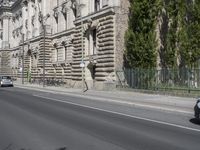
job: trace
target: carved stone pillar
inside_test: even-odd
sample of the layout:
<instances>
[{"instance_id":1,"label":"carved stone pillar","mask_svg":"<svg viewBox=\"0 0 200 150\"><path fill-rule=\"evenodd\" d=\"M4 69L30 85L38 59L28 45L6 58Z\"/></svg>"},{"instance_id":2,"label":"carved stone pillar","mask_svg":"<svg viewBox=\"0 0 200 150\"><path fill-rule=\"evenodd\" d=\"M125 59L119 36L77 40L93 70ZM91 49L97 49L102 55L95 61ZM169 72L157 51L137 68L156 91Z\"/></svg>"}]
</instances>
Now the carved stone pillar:
<instances>
[{"instance_id":1,"label":"carved stone pillar","mask_svg":"<svg viewBox=\"0 0 200 150\"><path fill-rule=\"evenodd\" d=\"M1 19L0 20L0 50L2 48L2 44L3 36L3 23Z\"/></svg>"},{"instance_id":2,"label":"carved stone pillar","mask_svg":"<svg viewBox=\"0 0 200 150\"><path fill-rule=\"evenodd\" d=\"M29 40L32 36L32 14L33 16L32 12L33 14L32 5L32 1L30 0L28 0L28 38Z\"/></svg>"},{"instance_id":3,"label":"carved stone pillar","mask_svg":"<svg viewBox=\"0 0 200 150\"><path fill-rule=\"evenodd\" d=\"M27 5L27 1L25 0L24 1L23 0L21 4L22 8L22 34L26 35L26 21L27 15L26 11ZM26 37L26 36L25 35L25 37Z\"/></svg>"},{"instance_id":4,"label":"carved stone pillar","mask_svg":"<svg viewBox=\"0 0 200 150\"><path fill-rule=\"evenodd\" d=\"M38 36L39 34L39 29L40 25L39 20L39 13L38 2L39 4L38 0L35 0L35 33L36 31L35 35Z\"/></svg>"},{"instance_id":5,"label":"carved stone pillar","mask_svg":"<svg viewBox=\"0 0 200 150\"><path fill-rule=\"evenodd\" d=\"M68 10L65 2L62 6L62 10L61 11L65 19L65 28L67 31L68 27Z\"/></svg>"},{"instance_id":6,"label":"carved stone pillar","mask_svg":"<svg viewBox=\"0 0 200 150\"><path fill-rule=\"evenodd\" d=\"M9 30L9 26L10 26L9 22L10 14L4 14L3 18L2 16L3 22L3 37L2 44L2 48L9 48L9 32L10 34Z\"/></svg>"}]
</instances>

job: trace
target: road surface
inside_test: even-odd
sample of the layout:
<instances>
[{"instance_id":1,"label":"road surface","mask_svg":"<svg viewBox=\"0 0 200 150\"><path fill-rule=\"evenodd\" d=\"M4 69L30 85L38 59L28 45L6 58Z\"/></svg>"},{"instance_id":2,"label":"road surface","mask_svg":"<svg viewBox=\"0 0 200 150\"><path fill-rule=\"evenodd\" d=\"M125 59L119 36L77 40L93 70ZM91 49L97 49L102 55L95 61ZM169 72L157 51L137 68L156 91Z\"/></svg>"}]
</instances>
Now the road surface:
<instances>
[{"instance_id":1,"label":"road surface","mask_svg":"<svg viewBox=\"0 0 200 150\"><path fill-rule=\"evenodd\" d=\"M23 149L32 150L56 150L60 149L71 150L200 150L200 127L198 123L194 124L189 121L191 116L156 111L124 106L113 105L109 103L93 102L91 100L83 99L71 96L48 93L29 90L24 90L16 88L0 88L0 150L8 149L9 150L19 150ZM127 114L130 108L132 113ZM171 118L167 120L164 118Z\"/></svg>"}]
</instances>

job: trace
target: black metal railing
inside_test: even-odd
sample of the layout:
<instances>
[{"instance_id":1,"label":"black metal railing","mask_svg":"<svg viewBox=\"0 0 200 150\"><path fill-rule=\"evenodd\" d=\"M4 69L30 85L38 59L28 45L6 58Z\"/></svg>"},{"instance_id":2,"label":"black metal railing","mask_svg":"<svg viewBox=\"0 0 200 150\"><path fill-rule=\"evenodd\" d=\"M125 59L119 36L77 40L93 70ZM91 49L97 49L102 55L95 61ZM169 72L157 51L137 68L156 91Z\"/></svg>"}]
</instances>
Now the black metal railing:
<instances>
[{"instance_id":1,"label":"black metal railing","mask_svg":"<svg viewBox=\"0 0 200 150\"><path fill-rule=\"evenodd\" d=\"M158 90L186 90L189 92L193 90L197 91L199 90L200 92L200 69L190 69L186 68L174 69L131 69L127 68L122 71L118 71L116 72L119 82L119 86L123 87L127 87L137 89Z\"/></svg>"}]
</instances>

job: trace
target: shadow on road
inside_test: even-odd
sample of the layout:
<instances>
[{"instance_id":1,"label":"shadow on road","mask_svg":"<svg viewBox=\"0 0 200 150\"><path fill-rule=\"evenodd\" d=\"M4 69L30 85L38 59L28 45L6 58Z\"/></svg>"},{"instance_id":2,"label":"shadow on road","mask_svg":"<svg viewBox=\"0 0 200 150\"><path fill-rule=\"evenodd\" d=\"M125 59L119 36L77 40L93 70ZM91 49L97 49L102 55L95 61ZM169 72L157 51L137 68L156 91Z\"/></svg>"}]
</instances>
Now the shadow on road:
<instances>
[{"instance_id":1,"label":"shadow on road","mask_svg":"<svg viewBox=\"0 0 200 150\"><path fill-rule=\"evenodd\" d=\"M190 122L197 125L200 125L200 119L193 118L189 120L191 121Z\"/></svg>"}]
</instances>

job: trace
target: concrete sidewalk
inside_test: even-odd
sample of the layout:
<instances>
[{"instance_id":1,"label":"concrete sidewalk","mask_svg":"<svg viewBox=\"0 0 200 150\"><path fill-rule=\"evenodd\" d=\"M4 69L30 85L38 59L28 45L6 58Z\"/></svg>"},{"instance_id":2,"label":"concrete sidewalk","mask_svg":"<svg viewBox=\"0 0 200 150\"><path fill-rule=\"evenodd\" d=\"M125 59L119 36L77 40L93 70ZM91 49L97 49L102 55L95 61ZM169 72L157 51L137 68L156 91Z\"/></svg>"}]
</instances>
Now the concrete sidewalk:
<instances>
[{"instance_id":1,"label":"concrete sidewalk","mask_svg":"<svg viewBox=\"0 0 200 150\"><path fill-rule=\"evenodd\" d=\"M43 87L42 85L30 84L26 83L23 85L19 83L15 82L15 87L37 90L47 92L62 94L70 95L72 96L86 98L93 100L105 101L105 102L122 104L123 105L133 105L139 107L144 107L152 109L159 109L159 110L176 112L180 113L193 114L193 108L195 104L196 100L195 98L182 97L168 96L165 95L147 94L135 92L117 91L118 90L112 91L103 91L89 90L83 93L81 89L79 89L70 88L49 86Z\"/></svg>"}]
</instances>

